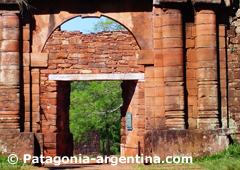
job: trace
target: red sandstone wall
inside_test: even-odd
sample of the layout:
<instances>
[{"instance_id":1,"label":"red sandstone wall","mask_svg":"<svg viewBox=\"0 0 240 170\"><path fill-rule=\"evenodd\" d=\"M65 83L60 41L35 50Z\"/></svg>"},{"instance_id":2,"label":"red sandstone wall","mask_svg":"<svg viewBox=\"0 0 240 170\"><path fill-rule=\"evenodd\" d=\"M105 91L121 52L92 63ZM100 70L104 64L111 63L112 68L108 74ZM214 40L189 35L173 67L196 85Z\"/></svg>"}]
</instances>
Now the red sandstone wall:
<instances>
[{"instance_id":1,"label":"red sandstone wall","mask_svg":"<svg viewBox=\"0 0 240 170\"><path fill-rule=\"evenodd\" d=\"M230 19L230 27L227 31L227 49L228 47L227 54L228 75L228 103L229 123L229 127L231 130L231 132L236 134L238 138L239 142L240 140L240 104L239 106L240 98L240 64L239 66L240 57L239 53L240 47L239 49L240 40L239 42L240 32L239 25L237 24L240 17L240 15L239 10L238 10L234 17Z\"/></svg>"},{"instance_id":2,"label":"red sandstone wall","mask_svg":"<svg viewBox=\"0 0 240 170\"><path fill-rule=\"evenodd\" d=\"M226 86L227 80L226 73L225 24L225 12L223 9L215 10L207 10L200 8L196 8L195 11L189 7L185 7L177 9L167 9L167 5L165 10L155 7L153 11L153 28L154 32L153 36L155 57L154 55L154 66L146 66L145 71L146 89L145 87L146 97L146 115L147 121L146 130L157 129L183 129L187 128L192 129L214 129L220 127L227 128L227 99Z\"/></svg>"},{"instance_id":3,"label":"red sandstone wall","mask_svg":"<svg viewBox=\"0 0 240 170\"><path fill-rule=\"evenodd\" d=\"M47 42L45 47L43 51L49 53L48 70L42 70L41 73L46 74L78 74L91 73L95 74L100 73L133 73L144 72L144 67L137 65L137 59L135 55L135 51L139 49L139 48L134 38L128 31L116 32L106 32L95 34L83 34L78 32L55 31L51 36Z\"/></svg>"}]
</instances>

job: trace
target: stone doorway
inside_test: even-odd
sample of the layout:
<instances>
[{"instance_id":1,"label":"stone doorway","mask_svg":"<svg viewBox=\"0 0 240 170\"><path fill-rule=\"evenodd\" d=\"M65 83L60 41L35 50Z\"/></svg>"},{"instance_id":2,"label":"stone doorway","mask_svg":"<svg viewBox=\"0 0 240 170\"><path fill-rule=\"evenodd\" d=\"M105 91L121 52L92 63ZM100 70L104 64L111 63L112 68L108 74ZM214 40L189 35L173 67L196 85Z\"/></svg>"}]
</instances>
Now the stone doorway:
<instances>
[{"instance_id":1,"label":"stone doorway","mask_svg":"<svg viewBox=\"0 0 240 170\"><path fill-rule=\"evenodd\" d=\"M69 127L69 115L70 93L70 84L69 79L72 77L77 77L77 75L49 75L49 81L55 82L56 88L56 100L50 98L52 97L48 95L51 106L47 106L48 110L42 110L42 117L46 117L42 122L43 128L46 124L50 125L50 129L54 129L53 133L46 132L45 135L47 138L44 143L45 149L45 155L48 151L52 151L56 149L56 154L61 156L72 155L73 151L73 138L70 132ZM135 102L143 97L143 93L144 89L142 88L143 82L140 82L145 78L143 73L134 73L132 74L120 74L116 74L108 75L108 79L110 80L118 78L123 81L121 86L122 92L123 104L121 108L121 149L121 155L136 155L138 152L137 148L139 139L139 130L141 129L139 125L139 119L144 119L145 115L138 115L138 103ZM132 130L126 130L126 112L130 112L132 115ZM100 81L101 75L91 75ZM54 108L57 112L55 117L49 112L54 112ZM54 117L57 121L56 124L52 123ZM54 138L48 138L48 135L53 136L57 136ZM84 77L86 75L78 75L78 78ZM48 89L55 88L53 87L48 87ZM57 145L57 148L52 147ZM68 80L64 79L66 76ZM91 76L88 76L88 80ZM101 80L107 80L105 78ZM65 146L71 146L66 148ZM144 130L144 127L141 128ZM95 80L95 78L92 79Z\"/></svg>"}]
</instances>

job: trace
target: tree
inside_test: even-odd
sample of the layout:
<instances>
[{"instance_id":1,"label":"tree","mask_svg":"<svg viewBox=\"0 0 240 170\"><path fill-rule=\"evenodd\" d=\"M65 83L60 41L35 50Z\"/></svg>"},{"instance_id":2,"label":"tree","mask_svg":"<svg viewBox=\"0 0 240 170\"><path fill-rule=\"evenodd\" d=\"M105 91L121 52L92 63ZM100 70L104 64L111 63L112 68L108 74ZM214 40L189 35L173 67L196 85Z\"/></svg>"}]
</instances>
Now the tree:
<instances>
[{"instance_id":1,"label":"tree","mask_svg":"<svg viewBox=\"0 0 240 170\"><path fill-rule=\"evenodd\" d=\"M122 93L120 85L122 81L82 81L80 82L72 82L71 86L71 90L70 119L70 129L73 134L74 139L78 140L82 138L82 134L89 132L91 130L95 130L100 131L100 136L101 142L109 139L112 144L111 153L114 154L119 154L120 134L121 125L120 112L120 108L122 105Z\"/></svg>"},{"instance_id":2,"label":"tree","mask_svg":"<svg viewBox=\"0 0 240 170\"><path fill-rule=\"evenodd\" d=\"M93 32L111 31L125 30L127 29L118 23L112 20L105 17L101 17L99 21L100 22L98 22L94 25Z\"/></svg>"}]
</instances>

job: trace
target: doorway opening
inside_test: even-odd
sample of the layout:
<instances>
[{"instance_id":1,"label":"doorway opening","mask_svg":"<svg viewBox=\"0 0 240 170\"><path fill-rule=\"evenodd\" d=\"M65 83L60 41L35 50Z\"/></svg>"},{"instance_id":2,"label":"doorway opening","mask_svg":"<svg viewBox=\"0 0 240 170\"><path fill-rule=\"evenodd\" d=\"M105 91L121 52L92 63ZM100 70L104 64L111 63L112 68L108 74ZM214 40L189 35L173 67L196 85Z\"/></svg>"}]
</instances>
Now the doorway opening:
<instances>
[{"instance_id":1,"label":"doorway opening","mask_svg":"<svg viewBox=\"0 0 240 170\"><path fill-rule=\"evenodd\" d=\"M73 135L74 143L74 154L78 155L79 154L91 155L95 156L103 153L103 141L106 145L108 139L110 142L110 155L120 155L120 148L121 138L120 134L121 126L121 108L123 105L122 92L121 85L122 81L72 81L71 84L70 100L69 117L69 121L70 131Z\"/></svg>"}]
</instances>

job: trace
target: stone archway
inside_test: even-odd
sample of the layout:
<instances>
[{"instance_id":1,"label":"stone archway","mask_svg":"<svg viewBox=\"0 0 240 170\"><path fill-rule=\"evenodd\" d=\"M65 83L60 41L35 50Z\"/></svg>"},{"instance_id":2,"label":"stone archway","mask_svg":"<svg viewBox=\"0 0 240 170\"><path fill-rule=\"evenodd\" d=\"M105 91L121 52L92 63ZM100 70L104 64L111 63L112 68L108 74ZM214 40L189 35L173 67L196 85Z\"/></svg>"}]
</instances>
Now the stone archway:
<instances>
[{"instance_id":1,"label":"stone archway","mask_svg":"<svg viewBox=\"0 0 240 170\"><path fill-rule=\"evenodd\" d=\"M143 139L143 134L139 135L139 130L144 131L144 123L140 129L137 119L145 119L144 108L141 115L138 114L138 105L144 104L144 96L139 96L140 91L144 93L144 66L137 64L136 52L140 49L131 33L127 31L119 31L105 32L93 34L83 34L79 32L55 31L49 38L42 52L48 55L47 67L39 69L40 77L40 95L41 123L41 131L44 135L44 154L53 156L58 155L63 156L72 154L72 148L62 149L67 145L72 144L72 138L69 129L69 120L68 116L69 104L69 92L70 86L69 81L106 80L124 80L123 87L123 99L125 104L122 110L122 128L121 132L122 138L121 150L123 156L135 156L138 152L137 148L139 139ZM132 113L133 119L133 131L126 131L126 120L125 116L127 111ZM131 83L134 79L138 82ZM143 140L141 140L141 144L143 145Z\"/></svg>"}]
</instances>

